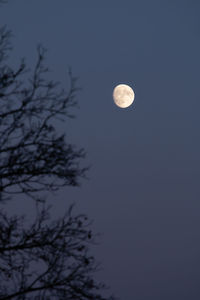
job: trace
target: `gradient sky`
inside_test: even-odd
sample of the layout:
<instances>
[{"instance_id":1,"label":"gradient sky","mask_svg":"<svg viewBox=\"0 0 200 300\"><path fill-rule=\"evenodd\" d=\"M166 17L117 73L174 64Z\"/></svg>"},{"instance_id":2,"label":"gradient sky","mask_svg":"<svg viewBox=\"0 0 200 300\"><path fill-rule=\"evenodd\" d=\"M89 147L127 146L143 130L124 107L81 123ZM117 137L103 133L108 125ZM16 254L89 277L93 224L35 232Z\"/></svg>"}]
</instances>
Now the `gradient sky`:
<instances>
[{"instance_id":1,"label":"gradient sky","mask_svg":"<svg viewBox=\"0 0 200 300\"><path fill-rule=\"evenodd\" d=\"M80 108L74 111L77 119L68 121L61 127L66 131L68 139L87 150L86 162L92 166L88 174L89 180L83 180L81 188L70 188L59 192L54 209L56 215L68 207L68 203L76 202L78 211L87 213L94 221L95 230L102 233L100 246L95 247L95 255L102 263L102 270L97 276L110 286L111 290L123 300L200 300L200 294L200 157L200 14L200 0L136 0L128 1L108 0L104 1L92 0L31 0L10 1L5 5L0 7L0 24L6 24L13 32L13 54L10 59L12 64L17 65L20 57L26 57L28 65L32 66L36 59L36 45L41 42L48 50L47 63L51 68L53 78L66 84L67 67L71 66L74 74L79 77L79 84L83 89L77 96ZM132 86L136 95L134 103L130 108L123 110L114 105L112 98L112 90L117 83L126 83ZM16 205L12 203L14 211Z\"/></svg>"}]
</instances>

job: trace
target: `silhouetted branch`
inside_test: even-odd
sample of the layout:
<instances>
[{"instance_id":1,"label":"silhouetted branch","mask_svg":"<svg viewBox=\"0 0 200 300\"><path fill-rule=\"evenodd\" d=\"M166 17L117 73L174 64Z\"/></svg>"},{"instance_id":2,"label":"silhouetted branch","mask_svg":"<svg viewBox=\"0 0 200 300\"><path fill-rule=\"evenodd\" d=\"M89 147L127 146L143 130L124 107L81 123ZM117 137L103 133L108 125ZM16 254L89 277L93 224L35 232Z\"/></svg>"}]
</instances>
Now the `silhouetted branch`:
<instances>
[{"instance_id":1,"label":"silhouetted branch","mask_svg":"<svg viewBox=\"0 0 200 300\"><path fill-rule=\"evenodd\" d=\"M75 97L77 91L76 80L70 70L69 74L70 86L68 92L61 88L59 83L46 79L48 75L48 69L44 64L45 49L39 45L37 52L37 61L32 72L29 72L23 59L16 70L7 65L6 61L11 48L9 40L11 34L5 27L0 30L0 200L6 200L7 195L25 194L37 200L42 200L42 192L56 190L62 186L78 186L81 177L85 175L86 168L80 167L80 161L85 155L84 151L65 141L65 134L58 133L55 121L70 117L69 109L76 104ZM65 215L57 220L51 221L49 210L43 203L36 201L37 212L36 217L32 222L27 224L24 217L10 216L4 211L0 210L0 299L28 300L33 299L43 300L50 299L87 300L110 300L115 298L102 296L102 289L106 287L94 280L94 273L99 268L88 248L96 241L90 227L90 223L85 215L73 216L71 207Z\"/></svg>"},{"instance_id":2,"label":"silhouetted branch","mask_svg":"<svg viewBox=\"0 0 200 300\"><path fill-rule=\"evenodd\" d=\"M99 268L89 251L89 246L95 242L95 238L90 229L90 222L85 215L72 216L72 206L63 217L55 221L50 221L49 208L39 205L36 217L32 224L26 227L24 217L8 217L5 212L0 212L0 299L29 299L29 294L34 298L36 291L38 299L111 299L113 298L105 298L99 294L99 290L105 287L97 282L90 276Z\"/></svg>"},{"instance_id":3,"label":"silhouetted branch","mask_svg":"<svg viewBox=\"0 0 200 300\"><path fill-rule=\"evenodd\" d=\"M3 194L24 193L32 197L37 198L37 192L45 191L49 190L54 191L62 186L71 185L75 186L79 184L79 178L85 174L86 168L79 167L79 160L85 156L84 149L78 149L71 144L66 143L64 134L58 134L55 125L55 120L61 117L71 116L69 113L69 108L76 105L75 94L78 89L76 86L76 77L75 79L69 71L70 87L68 92L59 87L59 83L46 79L45 76L48 72L48 68L45 67L44 62L45 49L39 45L38 50L38 58L33 72L28 81L24 79L23 75L29 73L23 60L18 69L14 71L6 65L0 66L0 175L1 185L0 190ZM10 34L4 28L0 33L0 51L1 55L5 60L5 52L8 50L9 44L7 39Z\"/></svg>"}]
</instances>

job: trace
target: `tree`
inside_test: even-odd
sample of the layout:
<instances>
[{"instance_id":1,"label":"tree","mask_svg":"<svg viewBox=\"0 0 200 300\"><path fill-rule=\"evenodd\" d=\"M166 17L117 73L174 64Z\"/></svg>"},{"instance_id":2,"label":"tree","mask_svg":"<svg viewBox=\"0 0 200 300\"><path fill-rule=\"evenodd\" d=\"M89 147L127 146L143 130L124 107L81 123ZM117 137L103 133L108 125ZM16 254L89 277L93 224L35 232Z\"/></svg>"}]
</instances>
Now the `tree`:
<instances>
[{"instance_id":1,"label":"tree","mask_svg":"<svg viewBox=\"0 0 200 300\"><path fill-rule=\"evenodd\" d=\"M77 91L76 80L69 71L70 84L69 93L60 88L59 84L47 79L48 68L45 67L44 61L45 51L43 47L39 46L37 51L38 57L35 67L32 73L28 71L23 59L16 71L7 64L8 52L11 48L10 43L10 33L5 27L0 29L0 178L0 187L1 203L13 200L13 195L22 194L35 200L36 208L36 217L32 222L26 225L24 216L9 216L5 210L0 209L0 299L78 299L82 300L91 299L101 300L115 298L103 296L102 291L103 285L95 281L93 276L98 266L90 252L90 247L96 240L90 228L90 222L85 215L72 215L72 206L63 217L57 220L51 220L50 209L45 202L42 192L55 191L61 187L78 185L80 177L84 176L87 168L80 167L80 160L84 157L85 153L83 149L78 149L66 141L64 134L59 134L55 125L55 120L66 116L70 117L69 108L76 105L75 96ZM28 73L30 76L27 80Z\"/></svg>"},{"instance_id":2,"label":"tree","mask_svg":"<svg viewBox=\"0 0 200 300\"><path fill-rule=\"evenodd\" d=\"M102 297L99 291L105 287L101 284L96 283L92 276L98 266L93 257L89 253L88 245L95 241L89 228L89 221L85 215L71 216L72 209L70 208L63 218L51 223L48 213L48 209L44 207L40 207L37 216L32 225L25 229L23 218L15 217L8 218L2 211L0 217L1 222L0 245L0 299L92 299L101 300L109 298Z\"/></svg>"},{"instance_id":3,"label":"tree","mask_svg":"<svg viewBox=\"0 0 200 300\"><path fill-rule=\"evenodd\" d=\"M73 185L77 185L79 177L84 175L85 169L79 167L79 159L84 157L84 153L83 149L76 149L73 145L65 143L65 134L59 135L57 132L54 124L56 119L68 115L68 109L76 104L75 99L75 94L77 90L75 85L76 80L69 71L71 85L68 92L59 88L59 84L50 80L46 80L44 76L48 73L48 69L44 65L44 58L45 50L40 45L38 48L38 59L33 72L27 82L24 77L28 72L23 60L17 70L14 70L4 63L7 52L10 46L8 38L11 34L3 27L0 32L0 142L1 146L0 151L0 177L1 185L0 189L4 194L23 193L33 197L37 197L37 192L47 191L56 191L60 186Z\"/></svg>"}]
</instances>

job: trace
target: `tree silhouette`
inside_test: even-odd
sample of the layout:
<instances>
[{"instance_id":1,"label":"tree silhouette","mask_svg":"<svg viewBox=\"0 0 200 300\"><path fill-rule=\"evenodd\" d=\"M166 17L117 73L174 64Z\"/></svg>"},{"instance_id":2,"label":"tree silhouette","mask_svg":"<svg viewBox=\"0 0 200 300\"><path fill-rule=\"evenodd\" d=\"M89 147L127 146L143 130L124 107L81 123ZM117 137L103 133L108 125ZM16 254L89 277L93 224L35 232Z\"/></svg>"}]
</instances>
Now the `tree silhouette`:
<instances>
[{"instance_id":1,"label":"tree silhouette","mask_svg":"<svg viewBox=\"0 0 200 300\"><path fill-rule=\"evenodd\" d=\"M50 209L45 203L43 192L50 191L55 191L62 186L75 186L79 184L80 177L84 176L86 169L80 166L80 160L85 156L84 149L78 149L66 141L64 134L59 134L54 123L58 119L62 119L66 116L70 117L69 108L76 105L75 97L77 89L76 80L69 71L70 86L68 92L62 89L59 84L47 79L48 71L44 63L45 50L40 45L37 50L38 58L33 73L28 70L23 59L16 71L7 64L8 53L11 49L10 40L11 33L4 27L0 31L0 187L1 203L12 199L14 194L22 194L35 200L36 210L35 219L27 223L24 216L9 216L5 209L0 209L0 299L78 299L82 300L91 299L101 300L115 298L103 296L103 285L94 280L94 272L99 268L90 252L90 247L96 240L90 228L90 222L85 215L73 215L71 206L64 216L56 220L51 220Z\"/></svg>"},{"instance_id":2,"label":"tree silhouette","mask_svg":"<svg viewBox=\"0 0 200 300\"><path fill-rule=\"evenodd\" d=\"M66 143L64 134L59 135L54 124L56 119L66 116L70 107L75 105L76 80L69 71L70 87L68 92L59 88L59 84L50 80L46 80L44 76L48 74L48 69L44 65L44 57L45 51L40 45L38 48L38 59L34 70L27 81L24 75L27 75L27 69L23 60L17 70L14 70L3 63L6 57L6 52L9 48L9 43L8 38L10 34L4 27L0 33L0 140L1 147L0 152L0 161L1 191L5 194L12 194L14 189L14 194L19 193L27 194L32 197L37 197L37 193L48 190L53 191L57 190L60 186L73 185L77 185L79 177L84 175L85 169L79 168L79 159L85 156L83 149L77 149L72 145Z\"/></svg>"},{"instance_id":3,"label":"tree silhouette","mask_svg":"<svg viewBox=\"0 0 200 300\"><path fill-rule=\"evenodd\" d=\"M93 257L89 253L89 245L95 241L89 228L90 223L85 215L72 216L72 208L61 218L51 223L48 213L48 209L44 207L39 207L37 216L34 221L28 228L24 229L24 221L22 217L12 217L8 218L2 211L0 217L1 222L0 245L0 299L98 299L115 299L111 297L107 298L103 297L99 291L105 287L101 284L96 283L92 276L94 271L96 271L98 266Z\"/></svg>"}]
</instances>

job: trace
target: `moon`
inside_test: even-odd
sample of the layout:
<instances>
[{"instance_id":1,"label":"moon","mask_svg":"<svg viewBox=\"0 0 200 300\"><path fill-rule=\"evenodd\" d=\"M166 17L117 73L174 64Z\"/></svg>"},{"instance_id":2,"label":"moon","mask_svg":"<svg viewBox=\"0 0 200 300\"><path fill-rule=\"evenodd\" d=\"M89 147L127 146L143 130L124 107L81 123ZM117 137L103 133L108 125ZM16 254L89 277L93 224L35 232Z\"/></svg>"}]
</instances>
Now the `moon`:
<instances>
[{"instance_id":1,"label":"moon","mask_svg":"<svg viewBox=\"0 0 200 300\"><path fill-rule=\"evenodd\" d=\"M113 99L116 105L121 108L126 108L130 106L133 103L135 96L133 89L129 86L125 84L120 84L116 86L113 91Z\"/></svg>"}]
</instances>

